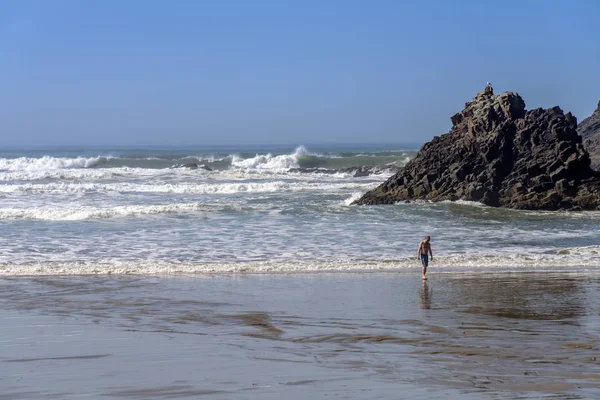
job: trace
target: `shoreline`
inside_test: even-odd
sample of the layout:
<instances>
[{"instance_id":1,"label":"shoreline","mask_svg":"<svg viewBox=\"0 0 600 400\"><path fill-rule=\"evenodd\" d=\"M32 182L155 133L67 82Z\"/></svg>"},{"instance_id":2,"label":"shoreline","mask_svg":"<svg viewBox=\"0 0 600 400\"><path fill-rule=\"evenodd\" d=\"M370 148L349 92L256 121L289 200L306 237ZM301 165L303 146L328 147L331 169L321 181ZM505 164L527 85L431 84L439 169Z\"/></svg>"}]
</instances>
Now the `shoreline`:
<instances>
[{"instance_id":1,"label":"shoreline","mask_svg":"<svg viewBox=\"0 0 600 400\"><path fill-rule=\"evenodd\" d=\"M127 271L87 272L83 273L78 271L71 273L64 272L56 273L49 273L45 271L27 274L3 274L7 271L0 268L0 279L11 278L72 277L91 277L95 276L102 277L136 276L143 277L200 277L255 276L280 276L333 275L392 274L405 275L420 274L421 265L407 268L382 268L360 269L320 269L284 271L271 270L263 271L251 271L247 270L237 271L171 271L167 272ZM469 267L460 267L428 266L428 276L442 275L447 276L458 275L462 276L475 275L532 274L542 273L580 275L588 275L593 276L600 275L600 265L595 264L591 265L576 265L533 267L529 266L501 267L486 266L477 268Z\"/></svg>"}]
</instances>

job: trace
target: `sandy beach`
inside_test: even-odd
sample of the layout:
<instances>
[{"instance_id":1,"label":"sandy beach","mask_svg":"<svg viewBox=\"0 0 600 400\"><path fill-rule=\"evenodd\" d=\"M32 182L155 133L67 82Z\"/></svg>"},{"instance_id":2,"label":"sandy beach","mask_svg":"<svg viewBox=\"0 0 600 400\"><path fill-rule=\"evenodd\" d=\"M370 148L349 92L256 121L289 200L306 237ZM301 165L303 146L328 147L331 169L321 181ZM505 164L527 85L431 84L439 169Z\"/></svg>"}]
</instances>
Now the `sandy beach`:
<instances>
[{"instance_id":1,"label":"sandy beach","mask_svg":"<svg viewBox=\"0 0 600 400\"><path fill-rule=\"evenodd\" d=\"M421 282L417 273L352 273L344 274L312 274L185 276L58 276L1 278L0 285L2 324L0 328L0 399L75 398L151 399L261 399L350 398L354 399L429 398L597 398L600 394L600 362L597 358L600 338L599 276L592 274L530 273L478 274L432 274L426 283Z\"/></svg>"}]
</instances>

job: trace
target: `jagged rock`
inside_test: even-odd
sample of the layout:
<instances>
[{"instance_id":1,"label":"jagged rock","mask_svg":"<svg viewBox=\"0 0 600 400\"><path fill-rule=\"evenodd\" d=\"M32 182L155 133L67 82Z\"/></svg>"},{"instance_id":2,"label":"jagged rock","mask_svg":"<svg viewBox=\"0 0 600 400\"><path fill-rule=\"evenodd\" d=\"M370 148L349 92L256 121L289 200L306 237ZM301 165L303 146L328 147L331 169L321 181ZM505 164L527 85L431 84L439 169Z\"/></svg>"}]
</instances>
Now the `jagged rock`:
<instances>
[{"instance_id":1,"label":"jagged rock","mask_svg":"<svg viewBox=\"0 0 600 400\"><path fill-rule=\"evenodd\" d=\"M600 172L600 100L597 108L591 116L581 121L577 128L578 133L582 136L584 146L589 153L591 161L591 167Z\"/></svg>"},{"instance_id":2,"label":"jagged rock","mask_svg":"<svg viewBox=\"0 0 600 400\"><path fill-rule=\"evenodd\" d=\"M577 210L598 208L600 204L600 176L590 168L590 159L576 130L577 119L569 113L565 114L559 107L526 111L524 100L517 94L509 91L496 96L489 85L458 113L451 117L452 129L442 136L436 136L422 147L416 156L398 172L378 187L362 196L355 204L392 204L400 201L421 200L439 201L460 199L481 202L490 206L501 206L520 209L555 210L560 209Z\"/></svg>"}]
</instances>

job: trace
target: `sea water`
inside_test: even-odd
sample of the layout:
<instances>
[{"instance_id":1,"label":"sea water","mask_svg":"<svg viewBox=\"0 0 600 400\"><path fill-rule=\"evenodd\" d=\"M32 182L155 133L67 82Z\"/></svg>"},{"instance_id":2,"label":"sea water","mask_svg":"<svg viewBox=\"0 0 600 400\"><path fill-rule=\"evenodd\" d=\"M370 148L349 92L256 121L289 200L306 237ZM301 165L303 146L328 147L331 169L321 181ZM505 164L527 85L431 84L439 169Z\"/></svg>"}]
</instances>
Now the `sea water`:
<instances>
[{"instance_id":1,"label":"sea water","mask_svg":"<svg viewBox=\"0 0 600 400\"><path fill-rule=\"evenodd\" d=\"M0 398L87 398L260 399L351 398L478 399L599 398L599 377L600 212L536 212L490 208L472 202L408 203L380 206L354 206L351 202L386 179L416 154L416 146L304 146L74 149L4 149L0 154L0 329ZM416 247L424 235L431 235L434 256L427 281L421 281ZM180 167L186 164L200 165L195 169Z\"/></svg>"},{"instance_id":2,"label":"sea water","mask_svg":"<svg viewBox=\"0 0 600 400\"><path fill-rule=\"evenodd\" d=\"M0 152L0 275L270 273L293 272L392 271L419 267L415 249L424 235L431 235L434 257L431 271L448 272L525 270L596 271L600 265L600 212L541 212L500 209L467 202L426 203L420 202L380 206L354 206L351 202L381 183L416 154L416 145L307 146L144 148L67 148L5 149ZM378 166L366 174L356 172L360 166ZM194 169L178 166L195 163L201 167Z\"/></svg>"},{"instance_id":3,"label":"sea water","mask_svg":"<svg viewBox=\"0 0 600 400\"><path fill-rule=\"evenodd\" d=\"M597 355L600 342L600 279L596 273L515 272L491 273L433 273L428 281L421 281L418 271L272 274L41 276L0 278L0 399L209 399L213 400L282 399L303 400L308 398L461 400L466 399L600 399L600 362Z\"/></svg>"}]
</instances>

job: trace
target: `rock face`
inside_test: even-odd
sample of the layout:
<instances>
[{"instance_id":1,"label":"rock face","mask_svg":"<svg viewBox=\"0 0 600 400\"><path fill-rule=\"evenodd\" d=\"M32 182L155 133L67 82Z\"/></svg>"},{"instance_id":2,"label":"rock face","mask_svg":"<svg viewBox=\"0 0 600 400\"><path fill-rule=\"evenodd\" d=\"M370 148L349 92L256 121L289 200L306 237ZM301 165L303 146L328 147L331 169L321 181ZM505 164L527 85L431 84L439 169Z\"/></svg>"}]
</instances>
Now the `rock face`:
<instances>
[{"instance_id":1,"label":"rock face","mask_svg":"<svg viewBox=\"0 0 600 400\"><path fill-rule=\"evenodd\" d=\"M600 171L600 100L597 108L591 116L580 122L577 128L578 133L582 136L584 146L590 155L591 163L591 167L595 170Z\"/></svg>"},{"instance_id":2,"label":"rock face","mask_svg":"<svg viewBox=\"0 0 600 400\"><path fill-rule=\"evenodd\" d=\"M415 158L408 162L405 167L378 187L362 196L355 204L390 204L401 201L418 200L442 201L458 199L481 202L490 206L500 206L520 209L551 210L565 209L570 210L597 209L600 204L600 176L590 168L590 159L582 144L582 139L576 131L577 121L570 113L564 114L559 107L526 111L524 100L517 94L509 91L496 96L489 85L470 102L465 104L464 110L451 117L453 127L450 132L434 138L423 146Z\"/></svg>"}]
</instances>

